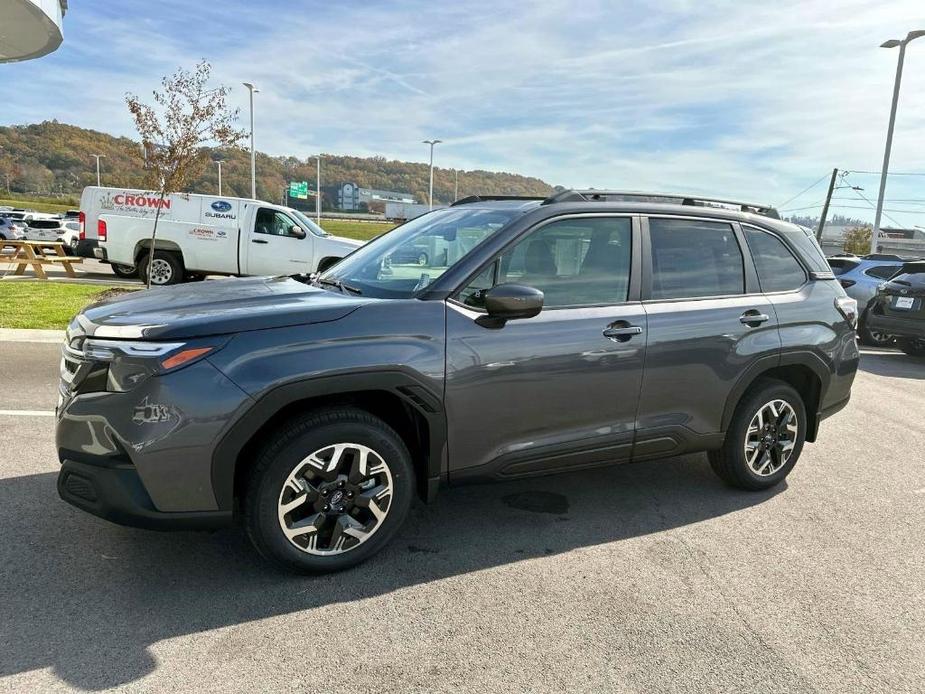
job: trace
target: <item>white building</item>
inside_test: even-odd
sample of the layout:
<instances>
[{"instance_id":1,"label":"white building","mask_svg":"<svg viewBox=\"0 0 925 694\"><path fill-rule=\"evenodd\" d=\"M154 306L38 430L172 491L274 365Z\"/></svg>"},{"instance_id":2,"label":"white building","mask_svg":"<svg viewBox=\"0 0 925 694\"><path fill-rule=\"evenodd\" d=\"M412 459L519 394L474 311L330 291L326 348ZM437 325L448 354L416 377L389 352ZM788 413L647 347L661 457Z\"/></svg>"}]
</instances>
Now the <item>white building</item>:
<instances>
[{"instance_id":1,"label":"white building","mask_svg":"<svg viewBox=\"0 0 925 694\"><path fill-rule=\"evenodd\" d=\"M1 0L0 5L0 63L21 61L40 57L52 52L58 48L63 40L62 21L67 10L68 0Z\"/></svg>"}]
</instances>

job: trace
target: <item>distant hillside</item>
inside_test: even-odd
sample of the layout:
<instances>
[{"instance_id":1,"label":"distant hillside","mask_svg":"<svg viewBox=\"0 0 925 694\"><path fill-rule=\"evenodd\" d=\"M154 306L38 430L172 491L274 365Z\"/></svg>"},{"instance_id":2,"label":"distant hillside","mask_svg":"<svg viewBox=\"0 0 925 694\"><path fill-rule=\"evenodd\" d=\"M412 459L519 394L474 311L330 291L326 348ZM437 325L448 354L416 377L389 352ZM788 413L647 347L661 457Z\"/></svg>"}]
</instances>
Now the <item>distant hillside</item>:
<instances>
[{"instance_id":1,"label":"distant hillside","mask_svg":"<svg viewBox=\"0 0 925 694\"><path fill-rule=\"evenodd\" d=\"M8 174L12 192L44 195L55 193L79 193L84 186L96 184L93 154L102 154L102 185L137 187L142 185L144 170L140 143L124 137L119 138L100 132L51 121L38 124L4 127L0 126L0 186L6 187L4 175ZM391 161L380 157L368 158L324 154L322 166L322 181L326 205L333 200L334 186L352 181L363 187L409 192L420 202L426 202L428 186L428 164ZM459 172L459 196L477 193L494 194L545 195L553 189L551 185L539 179L515 174L476 170ZM315 180L315 159L305 161L292 157L273 157L257 152L257 194L262 199L278 201L288 180ZM250 190L249 154L245 151L223 152L223 192L228 195L247 196ZM434 193L435 201L448 202L454 198L454 175L452 170L439 168L435 170ZM192 192L217 191L217 170L212 165L191 187Z\"/></svg>"}]
</instances>

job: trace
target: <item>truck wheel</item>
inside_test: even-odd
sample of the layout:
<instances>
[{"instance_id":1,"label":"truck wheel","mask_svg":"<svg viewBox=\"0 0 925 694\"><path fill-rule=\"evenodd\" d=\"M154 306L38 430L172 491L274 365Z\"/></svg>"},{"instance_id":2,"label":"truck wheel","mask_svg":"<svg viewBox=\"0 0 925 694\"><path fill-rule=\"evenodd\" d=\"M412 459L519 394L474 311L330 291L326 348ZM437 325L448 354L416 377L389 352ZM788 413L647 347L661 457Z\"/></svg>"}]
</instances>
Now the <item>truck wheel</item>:
<instances>
[{"instance_id":1,"label":"truck wheel","mask_svg":"<svg viewBox=\"0 0 925 694\"><path fill-rule=\"evenodd\" d=\"M155 250L153 263L151 263L151 285L168 285L183 282L183 268L176 254L166 251ZM139 264L139 276L147 282L149 267L149 254L145 254Z\"/></svg>"},{"instance_id":2,"label":"truck wheel","mask_svg":"<svg viewBox=\"0 0 925 694\"><path fill-rule=\"evenodd\" d=\"M249 476L244 496L244 525L253 544L264 557L289 570L311 573L335 571L354 566L375 554L388 543L407 516L414 491L414 475L409 453L401 438L384 422L364 411L347 406L306 414L289 423L263 447Z\"/></svg>"},{"instance_id":3,"label":"truck wheel","mask_svg":"<svg viewBox=\"0 0 925 694\"><path fill-rule=\"evenodd\" d=\"M138 271L135 266L115 264L111 264L111 269L115 275L121 278L130 279L138 276Z\"/></svg>"},{"instance_id":4,"label":"truck wheel","mask_svg":"<svg viewBox=\"0 0 925 694\"><path fill-rule=\"evenodd\" d=\"M320 260L318 266L318 272L322 273L326 271L335 264L342 258L327 257Z\"/></svg>"},{"instance_id":5,"label":"truck wheel","mask_svg":"<svg viewBox=\"0 0 925 694\"><path fill-rule=\"evenodd\" d=\"M428 263L429 257L426 252L421 252L418 257L417 262L418 266L426 266Z\"/></svg>"},{"instance_id":6,"label":"truck wheel","mask_svg":"<svg viewBox=\"0 0 925 694\"><path fill-rule=\"evenodd\" d=\"M738 405L732 418L722 448L707 455L715 473L729 485L745 490L763 490L774 486L781 482L795 466L805 441L806 427L805 406L799 393L789 384L777 380L763 379L747 392Z\"/></svg>"},{"instance_id":7,"label":"truck wheel","mask_svg":"<svg viewBox=\"0 0 925 694\"><path fill-rule=\"evenodd\" d=\"M903 338L897 340L897 344L902 351L911 356L925 356L925 339Z\"/></svg>"}]
</instances>

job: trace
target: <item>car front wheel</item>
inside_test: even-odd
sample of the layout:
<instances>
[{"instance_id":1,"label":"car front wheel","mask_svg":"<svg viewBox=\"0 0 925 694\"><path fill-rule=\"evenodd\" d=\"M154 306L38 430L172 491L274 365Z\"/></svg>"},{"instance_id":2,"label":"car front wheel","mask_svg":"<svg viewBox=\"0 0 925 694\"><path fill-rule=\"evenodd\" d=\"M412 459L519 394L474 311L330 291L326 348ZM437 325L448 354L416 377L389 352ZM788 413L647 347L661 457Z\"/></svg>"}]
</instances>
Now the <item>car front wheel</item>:
<instances>
[{"instance_id":1,"label":"car front wheel","mask_svg":"<svg viewBox=\"0 0 925 694\"><path fill-rule=\"evenodd\" d=\"M788 384L778 380L763 379L747 392L736 409L726 434L726 438L721 449L709 453L710 466L720 478L732 486L748 490L763 490L779 484L795 466L803 447L806 431L806 417L804 404L798 392Z\"/></svg>"},{"instance_id":2,"label":"car front wheel","mask_svg":"<svg viewBox=\"0 0 925 694\"><path fill-rule=\"evenodd\" d=\"M263 448L250 474L244 498L244 523L250 539L263 556L287 569L310 573L336 571L356 565L375 554L387 544L406 518L413 494L414 476L409 453L401 438L383 421L359 409L344 407L306 414L287 426Z\"/></svg>"}]
</instances>

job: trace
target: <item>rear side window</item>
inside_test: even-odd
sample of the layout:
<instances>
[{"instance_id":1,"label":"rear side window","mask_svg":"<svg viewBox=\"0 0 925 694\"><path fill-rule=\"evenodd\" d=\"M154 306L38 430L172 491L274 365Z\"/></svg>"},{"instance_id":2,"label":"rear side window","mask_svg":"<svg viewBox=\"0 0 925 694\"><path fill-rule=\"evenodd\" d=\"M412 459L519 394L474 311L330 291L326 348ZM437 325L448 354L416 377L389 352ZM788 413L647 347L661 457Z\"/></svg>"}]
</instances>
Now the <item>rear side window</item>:
<instances>
[{"instance_id":1,"label":"rear side window","mask_svg":"<svg viewBox=\"0 0 925 694\"><path fill-rule=\"evenodd\" d=\"M652 250L652 282L651 299L692 298L744 294L743 257L732 227L725 223L693 220L649 218L649 233Z\"/></svg>"},{"instance_id":2,"label":"rear side window","mask_svg":"<svg viewBox=\"0 0 925 694\"><path fill-rule=\"evenodd\" d=\"M802 286L806 281L806 274L803 268L782 241L772 234L753 228L745 227L746 239L757 270L762 291L770 292L794 290Z\"/></svg>"},{"instance_id":3,"label":"rear side window","mask_svg":"<svg viewBox=\"0 0 925 694\"><path fill-rule=\"evenodd\" d=\"M879 279L889 279L901 269L901 266L897 265L883 265L871 267L864 271L867 276Z\"/></svg>"}]
</instances>

